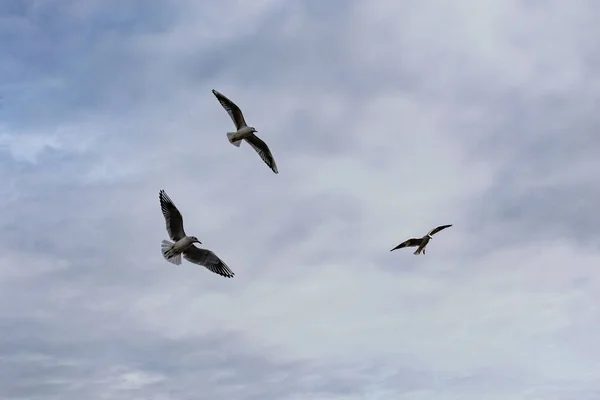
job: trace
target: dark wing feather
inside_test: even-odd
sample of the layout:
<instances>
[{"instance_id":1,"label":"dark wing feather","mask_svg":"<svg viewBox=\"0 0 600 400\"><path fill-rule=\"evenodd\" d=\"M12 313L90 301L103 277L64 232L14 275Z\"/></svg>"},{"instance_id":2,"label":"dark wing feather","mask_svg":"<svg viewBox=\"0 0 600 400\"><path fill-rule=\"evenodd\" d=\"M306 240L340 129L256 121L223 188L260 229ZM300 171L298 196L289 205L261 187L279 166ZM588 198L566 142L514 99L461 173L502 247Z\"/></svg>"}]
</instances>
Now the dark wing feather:
<instances>
[{"instance_id":1,"label":"dark wing feather","mask_svg":"<svg viewBox=\"0 0 600 400\"><path fill-rule=\"evenodd\" d=\"M415 247L420 245L422 241L422 239L420 238L411 238L400 244L394 248L389 251L394 251L394 250L406 247Z\"/></svg>"},{"instance_id":2,"label":"dark wing feather","mask_svg":"<svg viewBox=\"0 0 600 400\"><path fill-rule=\"evenodd\" d=\"M231 118L235 125L237 130L247 126L244 118L243 114L238 106L225 96L219 92L213 89L212 92L216 97L220 103L227 112Z\"/></svg>"},{"instance_id":3,"label":"dark wing feather","mask_svg":"<svg viewBox=\"0 0 600 400\"><path fill-rule=\"evenodd\" d=\"M264 162L272 169L275 174L278 174L278 169L276 163L272 154L266 143L259 138L254 134L252 134L245 139L253 148L259 155Z\"/></svg>"},{"instance_id":4,"label":"dark wing feather","mask_svg":"<svg viewBox=\"0 0 600 400\"><path fill-rule=\"evenodd\" d=\"M166 228L168 232L169 236L173 241L177 241L181 239L186 236L183 226L183 222L181 213L178 210L171 199L169 197L163 189L159 193L159 197L162 211L166 224Z\"/></svg>"},{"instance_id":5,"label":"dark wing feather","mask_svg":"<svg viewBox=\"0 0 600 400\"><path fill-rule=\"evenodd\" d=\"M201 249L192 244L183 254L183 257L189 262L203 266L214 273L218 274L225 277L230 278L234 276L234 274L224 262L212 251L205 249Z\"/></svg>"},{"instance_id":6,"label":"dark wing feather","mask_svg":"<svg viewBox=\"0 0 600 400\"><path fill-rule=\"evenodd\" d=\"M429 235L433 235L438 232L442 230L452 226L452 224L447 224L449 225L445 225L439 226L435 228L429 232Z\"/></svg>"}]
</instances>

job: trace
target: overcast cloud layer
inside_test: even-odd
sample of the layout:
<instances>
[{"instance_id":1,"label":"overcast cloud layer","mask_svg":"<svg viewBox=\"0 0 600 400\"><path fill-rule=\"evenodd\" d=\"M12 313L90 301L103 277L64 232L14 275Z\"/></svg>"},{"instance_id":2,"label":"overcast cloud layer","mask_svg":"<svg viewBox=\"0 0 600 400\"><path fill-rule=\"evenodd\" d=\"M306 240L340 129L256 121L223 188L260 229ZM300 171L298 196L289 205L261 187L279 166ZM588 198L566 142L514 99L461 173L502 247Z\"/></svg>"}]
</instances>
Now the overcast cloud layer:
<instances>
[{"instance_id":1,"label":"overcast cloud layer","mask_svg":"<svg viewBox=\"0 0 600 400\"><path fill-rule=\"evenodd\" d=\"M600 183L600 48L600 10L596 1L439 0L321 1L259 0L179 1L137 0L10 0L0 2L0 206L0 399L99 399L372 400L425 399L462 400L597 400L600 396ZM160 243L167 235L157 196L164 188L184 215L186 229L219 255L237 275L228 280L186 262L177 268L161 258ZM235 101L272 150L281 173L275 176L246 143L237 149L225 139L233 124L211 92L213 87ZM424 256L412 256L413 249L389 250L405 239L447 222L455 225L435 236Z\"/></svg>"}]
</instances>

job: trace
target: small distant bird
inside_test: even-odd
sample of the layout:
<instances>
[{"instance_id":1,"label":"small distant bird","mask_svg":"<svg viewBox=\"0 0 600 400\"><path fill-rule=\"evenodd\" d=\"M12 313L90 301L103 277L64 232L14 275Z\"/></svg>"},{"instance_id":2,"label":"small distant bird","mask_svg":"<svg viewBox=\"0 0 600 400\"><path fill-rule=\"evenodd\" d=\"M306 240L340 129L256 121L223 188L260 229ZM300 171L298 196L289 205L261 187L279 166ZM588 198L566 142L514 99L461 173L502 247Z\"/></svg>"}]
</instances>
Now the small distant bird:
<instances>
[{"instance_id":1,"label":"small distant bird","mask_svg":"<svg viewBox=\"0 0 600 400\"><path fill-rule=\"evenodd\" d=\"M182 216L181 214L164 190L160 190L159 196L161 207L166 223L166 228L170 237L175 243L165 240L162 241L161 250L164 258L168 261L176 265L180 265L182 261L181 256L188 261L205 267L215 273L230 278L235 275L224 262L213 252L209 250L196 247L193 243L203 244L194 236L187 236L184 230Z\"/></svg>"},{"instance_id":2,"label":"small distant bird","mask_svg":"<svg viewBox=\"0 0 600 400\"><path fill-rule=\"evenodd\" d=\"M241 143L241 141L245 139L259 155L264 162L272 169L275 174L278 174L278 169L276 163L272 154L266 143L259 138L254 133L258 131L253 127L247 126L243 115L238 106L221 93L213 89L212 92L229 115L234 123L237 130L236 132L227 132L227 136L229 140L234 146L239 147Z\"/></svg>"},{"instance_id":3,"label":"small distant bird","mask_svg":"<svg viewBox=\"0 0 600 400\"><path fill-rule=\"evenodd\" d=\"M409 247L414 247L418 246L417 250L413 254L417 255L422 253L424 256L425 252L425 248L429 242L433 237L431 236L442 230L452 226L452 224L448 224L450 225L445 225L439 226L430 231L428 234L421 238L411 238L400 244L394 248L389 251L392 251L400 248Z\"/></svg>"}]
</instances>

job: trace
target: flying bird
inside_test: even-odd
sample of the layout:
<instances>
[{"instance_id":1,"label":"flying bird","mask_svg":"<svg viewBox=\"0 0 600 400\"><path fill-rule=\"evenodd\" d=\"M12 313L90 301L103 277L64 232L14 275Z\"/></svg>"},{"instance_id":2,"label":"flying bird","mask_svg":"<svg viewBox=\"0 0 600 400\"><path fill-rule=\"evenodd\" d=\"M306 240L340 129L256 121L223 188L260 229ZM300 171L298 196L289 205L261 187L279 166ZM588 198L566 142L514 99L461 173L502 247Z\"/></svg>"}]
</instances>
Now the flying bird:
<instances>
[{"instance_id":1,"label":"flying bird","mask_svg":"<svg viewBox=\"0 0 600 400\"><path fill-rule=\"evenodd\" d=\"M422 253L424 256L425 252L425 248L433 237L432 236L438 232L442 230L452 226L452 224L448 224L450 225L445 225L439 226L433 229L426 235L421 238L411 238L405 241L389 251L392 251L400 248L409 247L418 247L417 249L413 254L417 255Z\"/></svg>"},{"instance_id":2,"label":"flying bird","mask_svg":"<svg viewBox=\"0 0 600 400\"><path fill-rule=\"evenodd\" d=\"M239 147L243 139L246 140L259 155L264 162L272 169L275 174L278 174L278 169L276 163L272 154L266 143L254 134L258 131L253 127L247 126L243 115L239 107L224 95L213 89L212 92L229 115L234 123L237 131L235 132L227 132L227 138L234 146Z\"/></svg>"},{"instance_id":3,"label":"flying bird","mask_svg":"<svg viewBox=\"0 0 600 400\"><path fill-rule=\"evenodd\" d=\"M203 244L194 236L187 236L183 227L183 220L181 214L164 190L160 190L159 196L162 212L165 219L167 231L170 237L174 242L162 240L161 250L164 258L168 261L176 265L180 265L182 256L188 261L205 267L212 272L228 278L234 277L234 273L229 268L215 253L209 250L196 247L194 243Z\"/></svg>"}]
</instances>

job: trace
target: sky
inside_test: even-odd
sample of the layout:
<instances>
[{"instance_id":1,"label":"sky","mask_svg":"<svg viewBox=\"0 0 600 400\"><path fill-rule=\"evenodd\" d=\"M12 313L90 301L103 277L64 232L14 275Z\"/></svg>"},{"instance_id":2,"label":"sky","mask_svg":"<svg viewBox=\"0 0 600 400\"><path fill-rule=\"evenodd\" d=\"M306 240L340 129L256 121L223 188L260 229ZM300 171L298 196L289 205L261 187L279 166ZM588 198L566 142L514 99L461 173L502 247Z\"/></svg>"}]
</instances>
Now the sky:
<instances>
[{"instance_id":1,"label":"sky","mask_svg":"<svg viewBox=\"0 0 600 400\"><path fill-rule=\"evenodd\" d=\"M595 400L600 398L600 215L596 210L600 199L600 48L600 11L595 1L439 0L262 0L180 1L137 0L7 0L0 3L0 173L2 183L0 230L0 398L14 400L88 399L385 400ZM183 214L186 230L222 258L237 275L229 280L188 262L176 267L162 258L159 243L168 237L157 196L164 188ZM274 174L246 142L236 149L225 138L234 125L210 90L214 88L236 102L274 154L280 173ZM421 236L441 224L454 224L434 237L423 256L413 256L414 249L389 250L409 237Z\"/></svg>"}]
</instances>

